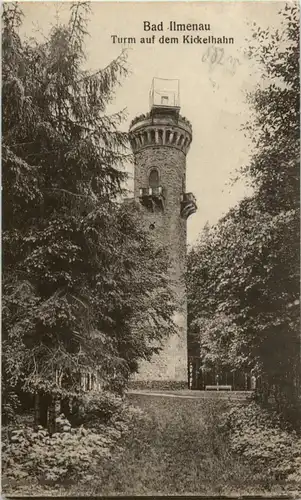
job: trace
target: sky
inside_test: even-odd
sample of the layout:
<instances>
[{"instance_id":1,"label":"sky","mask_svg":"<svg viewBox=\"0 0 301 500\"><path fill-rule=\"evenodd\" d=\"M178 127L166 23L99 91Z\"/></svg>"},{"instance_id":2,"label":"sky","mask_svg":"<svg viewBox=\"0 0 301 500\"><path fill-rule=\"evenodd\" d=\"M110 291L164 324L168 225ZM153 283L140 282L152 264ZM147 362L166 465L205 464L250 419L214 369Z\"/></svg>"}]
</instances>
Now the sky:
<instances>
[{"instance_id":1,"label":"sky","mask_svg":"<svg viewBox=\"0 0 301 500\"><path fill-rule=\"evenodd\" d=\"M88 26L89 36L86 40L87 59L86 67L93 70L104 67L120 54L123 47L129 48L128 59L130 74L117 90L116 98L109 111L115 111L127 107L128 119L121 127L127 131L130 122L135 116L149 111L149 91L153 77L176 79L180 80L181 113L191 122L193 130L193 140L187 156L187 192L193 192L197 199L198 211L188 219L187 231L189 244L194 244L205 222L214 223L242 198L250 193L245 180L241 179L233 185L231 181L239 168L247 164L252 153L250 138L245 137L242 127L250 116L251 111L246 101L246 94L262 84L260 68L246 54L248 46L247 38L251 39L251 25L255 23L262 27L278 27L280 22L279 11L285 3L269 1L221 2L216 1L176 2L93 2ZM22 35L40 37L47 34L58 16L60 22L68 21L70 5L66 2L20 2L25 16L22 29ZM171 32L167 30L170 20L179 23L210 24L210 32L184 32L195 36L234 37L234 44L216 45L218 53L211 44L182 44L182 32ZM111 35L136 38L136 44L114 44ZM144 31L144 20L157 25L163 20L163 31ZM158 39L162 36L179 36L179 44L160 44ZM155 44L140 44L141 37L150 37L155 34ZM133 185L133 167L129 167L129 190Z\"/></svg>"}]
</instances>

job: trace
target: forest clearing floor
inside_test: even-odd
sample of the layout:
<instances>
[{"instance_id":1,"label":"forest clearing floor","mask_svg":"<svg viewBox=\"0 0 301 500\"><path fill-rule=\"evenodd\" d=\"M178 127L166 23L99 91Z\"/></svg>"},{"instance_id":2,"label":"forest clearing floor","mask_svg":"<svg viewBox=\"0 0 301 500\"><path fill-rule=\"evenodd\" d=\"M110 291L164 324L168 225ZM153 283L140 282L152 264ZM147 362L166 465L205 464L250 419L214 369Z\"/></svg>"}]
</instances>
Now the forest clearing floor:
<instances>
[{"instance_id":1,"label":"forest clearing floor","mask_svg":"<svg viewBox=\"0 0 301 500\"><path fill-rule=\"evenodd\" d=\"M119 460L113 462L101 473L102 479L94 487L90 484L89 493L96 495L100 494L107 495L219 495L264 494L273 496L282 493L281 486L269 482L264 471L259 475L252 470L252 466L231 453L226 437L218 429L218 416L228 408L229 401L214 397L211 401L208 395L206 400L196 394L181 393L176 398L176 391L172 394L152 394L148 391L131 391L127 396L132 404L142 409L146 416L145 420L141 419L123 444L124 450Z\"/></svg>"}]
</instances>

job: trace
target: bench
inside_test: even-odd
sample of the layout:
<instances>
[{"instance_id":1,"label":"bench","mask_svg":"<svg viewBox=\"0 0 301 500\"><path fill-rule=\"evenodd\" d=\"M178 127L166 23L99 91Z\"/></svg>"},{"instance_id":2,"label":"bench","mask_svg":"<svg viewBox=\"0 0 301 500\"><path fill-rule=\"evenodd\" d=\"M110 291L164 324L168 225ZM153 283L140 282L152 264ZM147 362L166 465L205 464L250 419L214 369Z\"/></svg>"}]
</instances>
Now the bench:
<instances>
[{"instance_id":1,"label":"bench","mask_svg":"<svg viewBox=\"0 0 301 500\"><path fill-rule=\"evenodd\" d=\"M216 391L223 390L232 390L232 386L230 385L206 385L205 388L205 390L218 390Z\"/></svg>"}]
</instances>

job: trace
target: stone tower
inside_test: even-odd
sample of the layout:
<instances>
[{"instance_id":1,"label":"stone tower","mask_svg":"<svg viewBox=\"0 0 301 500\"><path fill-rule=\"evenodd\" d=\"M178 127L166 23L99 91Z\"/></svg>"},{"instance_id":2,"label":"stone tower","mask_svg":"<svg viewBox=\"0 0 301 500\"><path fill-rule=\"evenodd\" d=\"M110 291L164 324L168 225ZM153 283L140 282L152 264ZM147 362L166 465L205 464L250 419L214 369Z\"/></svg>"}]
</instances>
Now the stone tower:
<instances>
[{"instance_id":1,"label":"stone tower","mask_svg":"<svg viewBox=\"0 0 301 500\"><path fill-rule=\"evenodd\" d=\"M143 221L147 229L151 232L157 242L165 246L168 254L170 266L170 281L176 297L177 311L174 319L178 330L177 334L168 339L162 352L158 355L154 355L151 362L142 363L136 380L151 383L158 387L174 382L178 385L187 386L188 375L187 360L187 301L184 275L186 268L186 246L187 218L197 210L195 199L192 193L186 193L186 156L192 140L192 127L188 120L180 115L179 94L179 82L175 80L164 80L155 78L152 83L150 94L150 111L146 114L141 115L132 120L130 127L130 139L135 159L134 184L134 197L142 206Z\"/></svg>"}]
</instances>

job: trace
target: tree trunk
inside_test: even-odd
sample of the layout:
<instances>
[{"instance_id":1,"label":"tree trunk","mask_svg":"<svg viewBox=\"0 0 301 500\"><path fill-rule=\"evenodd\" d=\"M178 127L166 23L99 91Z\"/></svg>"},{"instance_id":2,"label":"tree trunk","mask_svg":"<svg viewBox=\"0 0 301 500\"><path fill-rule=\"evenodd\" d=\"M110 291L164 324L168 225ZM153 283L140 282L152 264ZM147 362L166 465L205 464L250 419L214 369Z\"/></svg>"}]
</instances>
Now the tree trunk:
<instances>
[{"instance_id":1,"label":"tree trunk","mask_svg":"<svg viewBox=\"0 0 301 500\"><path fill-rule=\"evenodd\" d=\"M49 400L49 396L44 394L40 394L39 401L39 417L40 425L41 425L46 428L47 428L48 424L48 414Z\"/></svg>"},{"instance_id":2,"label":"tree trunk","mask_svg":"<svg viewBox=\"0 0 301 500\"><path fill-rule=\"evenodd\" d=\"M40 397L39 393L36 393L34 396L34 427L37 428L40 423Z\"/></svg>"},{"instance_id":3,"label":"tree trunk","mask_svg":"<svg viewBox=\"0 0 301 500\"><path fill-rule=\"evenodd\" d=\"M60 401L56 398L54 396L50 398L48 408L47 423L47 427L50 435L51 435L56 432L56 417L59 411L60 407Z\"/></svg>"}]
</instances>

